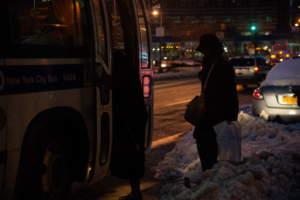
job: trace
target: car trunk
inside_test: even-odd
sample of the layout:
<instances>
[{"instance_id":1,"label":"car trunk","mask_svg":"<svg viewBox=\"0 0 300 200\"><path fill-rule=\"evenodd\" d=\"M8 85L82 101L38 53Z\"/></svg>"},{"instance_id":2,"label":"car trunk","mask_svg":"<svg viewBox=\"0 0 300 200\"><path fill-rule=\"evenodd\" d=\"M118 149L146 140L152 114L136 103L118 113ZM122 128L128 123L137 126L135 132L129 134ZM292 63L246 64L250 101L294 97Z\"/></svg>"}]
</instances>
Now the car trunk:
<instances>
[{"instance_id":1,"label":"car trunk","mask_svg":"<svg viewBox=\"0 0 300 200\"><path fill-rule=\"evenodd\" d=\"M244 66L238 67L234 66L234 69L237 77L246 76L253 76L254 74L254 67L250 67Z\"/></svg>"},{"instance_id":2,"label":"car trunk","mask_svg":"<svg viewBox=\"0 0 300 200\"><path fill-rule=\"evenodd\" d=\"M268 107L281 108L291 108L295 109L296 108L300 109L298 105L297 104L297 98L293 97L294 93L291 91L300 87L300 86L264 86L260 88L262 92L262 94Z\"/></svg>"}]
</instances>

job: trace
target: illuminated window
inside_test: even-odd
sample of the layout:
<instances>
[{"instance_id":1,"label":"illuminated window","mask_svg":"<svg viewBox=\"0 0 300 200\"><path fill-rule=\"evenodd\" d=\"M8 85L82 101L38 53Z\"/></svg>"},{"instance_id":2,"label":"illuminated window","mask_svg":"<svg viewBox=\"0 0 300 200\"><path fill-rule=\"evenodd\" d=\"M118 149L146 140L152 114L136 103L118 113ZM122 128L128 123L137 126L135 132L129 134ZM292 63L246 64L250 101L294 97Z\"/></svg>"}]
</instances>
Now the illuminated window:
<instances>
[{"instance_id":1,"label":"illuminated window","mask_svg":"<svg viewBox=\"0 0 300 200\"><path fill-rule=\"evenodd\" d=\"M168 23L176 24L181 22L181 17L179 16L167 16Z\"/></svg>"},{"instance_id":2,"label":"illuminated window","mask_svg":"<svg viewBox=\"0 0 300 200\"><path fill-rule=\"evenodd\" d=\"M217 18L214 16L204 16L204 23L216 23L217 22Z\"/></svg>"},{"instance_id":3,"label":"illuminated window","mask_svg":"<svg viewBox=\"0 0 300 200\"><path fill-rule=\"evenodd\" d=\"M244 22L251 22L251 16L249 15L242 15L241 17L241 21Z\"/></svg>"},{"instance_id":4,"label":"illuminated window","mask_svg":"<svg viewBox=\"0 0 300 200\"><path fill-rule=\"evenodd\" d=\"M235 17L233 16L225 16L224 21L226 23L231 23L235 22Z\"/></svg>"},{"instance_id":5,"label":"illuminated window","mask_svg":"<svg viewBox=\"0 0 300 200\"><path fill-rule=\"evenodd\" d=\"M199 19L195 16L186 16L185 18L187 22L192 24L197 23L199 23Z\"/></svg>"}]
</instances>

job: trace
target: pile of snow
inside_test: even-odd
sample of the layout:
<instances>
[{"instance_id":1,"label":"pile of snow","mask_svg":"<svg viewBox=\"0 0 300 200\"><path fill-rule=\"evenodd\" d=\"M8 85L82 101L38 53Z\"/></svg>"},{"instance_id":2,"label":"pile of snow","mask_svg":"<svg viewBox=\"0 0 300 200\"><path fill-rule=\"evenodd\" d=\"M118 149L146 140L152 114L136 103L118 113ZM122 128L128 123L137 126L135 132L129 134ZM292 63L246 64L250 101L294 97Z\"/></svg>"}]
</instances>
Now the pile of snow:
<instances>
[{"instance_id":1,"label":"pile of snow","mask_svg":"<svg viewBox=\"0 0 300 200\"><path fill-rule=\"evenodd\" d=\"M190 71L171 72L162 73L154 74L154 79L155 81L160 80L172 79L177 78L186 78L197 77L199 70L200 72L200 67L198 66L199 67L194 67L190 69Z\"/></svg>"},{"instance_id":2,"label":"pile of snow","mask_svg":"<svg viewBox=\"0 0 300 200\"><path fill-rule=\"evenodd\" d=\"M261 86L276 86L295 85L300 85L300 78L299 80L300 72L300 59L293 59L289 60L283 61L273 67L273 68L268 74L266 78L266 80L261 83Z\"/></svg>"},{"instance_id":3,"label":"pile of snow","mask_svg":"<svg viewBox=\"0 0 300 200\"><path fill-rule=\"evenodd\" d=\"M238 119L242 127L242 152L243 162L235 164L223 161L219 162L213 166L213 169L202 172L201 164L199 159L195 141L192 136L193 130L186 134L181 143L177 144L173 150L166 155L163 161L159 163L155 177L158 179L175 179L175 183L167 184L161 191L161 200L188 200L201 199L201 200L210 199L300 199L300 123L287 125L269 122L257 117L251 116L251 105L240 107L240 113Z\"/></svg>"}]
</instances>

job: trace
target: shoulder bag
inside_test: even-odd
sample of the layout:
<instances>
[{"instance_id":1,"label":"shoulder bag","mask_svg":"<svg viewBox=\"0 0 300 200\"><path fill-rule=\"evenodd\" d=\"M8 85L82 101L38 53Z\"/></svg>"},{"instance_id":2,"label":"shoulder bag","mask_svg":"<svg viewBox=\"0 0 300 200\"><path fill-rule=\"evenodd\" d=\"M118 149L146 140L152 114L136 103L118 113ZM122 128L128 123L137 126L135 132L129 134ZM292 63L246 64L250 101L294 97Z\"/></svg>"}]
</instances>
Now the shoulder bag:
<instances>
[{"instance_id":1,"label":"shoulder bag","mask_svg":"<svg viewBox=\"0 0 300 200\"><path fill-rule=\"evenodd\" d=\"M196 126L200 125L203 121L205 116L206 110L206 98L205 91L209 77L214 66L216 62L221 56L219 56L214 62L209 72L207 77L202 91L200 96L198 96L196 95L187 105L187 109L186 109L184 117L186 121L187 121L193 125Z\"/></svg>"}]
</instances>

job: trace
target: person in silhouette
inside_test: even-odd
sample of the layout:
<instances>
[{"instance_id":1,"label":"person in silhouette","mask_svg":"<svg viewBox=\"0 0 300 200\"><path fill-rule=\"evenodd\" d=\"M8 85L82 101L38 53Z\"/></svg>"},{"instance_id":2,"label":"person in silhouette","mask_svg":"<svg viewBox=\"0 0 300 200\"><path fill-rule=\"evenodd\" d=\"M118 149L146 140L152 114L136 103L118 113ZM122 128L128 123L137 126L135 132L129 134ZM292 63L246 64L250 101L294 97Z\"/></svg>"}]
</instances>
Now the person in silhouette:
<instances>
[{"instance_id":1,"label":"person in silhouette","mask_svg":"<svg viewBox=\"0 0 300 200\"><path fill-rule=\"evenodd\" d=\"M139 179L143 177L145 172L145 132L148 114L144 101L143 92L139 76L139 71L132 68L124 52L120 51L116 51L114 54L114 62L113 77L114 81L113 86L114 90L113 103L114 104L113 111L113 138L112 157L110 169L111 174L119 178L129 180L131 191L127 196L120 197L119 200L142 200L142 194L140 190L140 183Z\"/></svg>"},{"instance_id":2,"label":"person in silhouette","mask_svg":"<svg viewBox=\"0 0 300 200\"><path fill-rule=\"evenodd\" d=\"M203 170L211 169L214 164L217 163L218 151L218 147L216 137L216 133L212 127L226 120L229 124L230 121L236 121L238 116L239 106L236 87L235 76L235 72L232 65L230 63L223 55L223 45L219 39L212 33L201 35L200 40L200 44L196 49L204 54L203 61L203 68L198 75L202 83L202 90L207 77L208 79L207 86L205 90L206 100L206 112L204 122L194 128L194 137L197 143L197 147ZM213 63L215 63L209 77L208 75Z\"/></svg>"}]
</instances>

